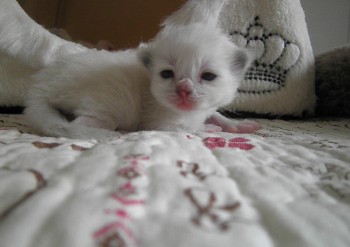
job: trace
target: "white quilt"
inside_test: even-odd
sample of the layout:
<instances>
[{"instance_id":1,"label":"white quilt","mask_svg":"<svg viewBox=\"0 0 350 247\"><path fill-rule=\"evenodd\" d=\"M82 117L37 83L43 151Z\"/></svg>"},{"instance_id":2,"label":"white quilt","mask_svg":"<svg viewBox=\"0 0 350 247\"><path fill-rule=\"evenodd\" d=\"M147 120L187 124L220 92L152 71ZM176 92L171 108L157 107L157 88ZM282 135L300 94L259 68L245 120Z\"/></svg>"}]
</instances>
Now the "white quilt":
<instances>
[{"instance_id":1,"label":"white quilt","mask_svg":"<svg viewBox=\"0 0 350 247\"><path fill-rule=\"evenodd\" d=\"M118 139L102 142L43 137L31 134L22 117L1 115L0 123L0 247L78 247L99 246L108 247L235 247L263 247L267 246L296 247L350 247L350 119L302 121L258 120L265 128L254 134L231 134L223 133L194 135L185 133L141 132L127 134Z\"/></svg>"}]
</instances>

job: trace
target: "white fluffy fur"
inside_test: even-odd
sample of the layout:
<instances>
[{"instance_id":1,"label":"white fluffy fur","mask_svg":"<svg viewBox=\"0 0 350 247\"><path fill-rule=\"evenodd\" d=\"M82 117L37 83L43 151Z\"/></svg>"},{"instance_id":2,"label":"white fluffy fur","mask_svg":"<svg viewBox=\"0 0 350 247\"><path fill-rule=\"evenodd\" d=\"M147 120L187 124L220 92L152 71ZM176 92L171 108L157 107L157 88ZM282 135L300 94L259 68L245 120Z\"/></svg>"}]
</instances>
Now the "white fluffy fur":
<instances>
[{"instance_id":1,"label":"white fluffy fur","mask_svg":"<svg viewBox=\"0 0 350 247\"><path fill-rule=\"evenodd\" d=\"M216 27L200 24L194 24L186 26L173 27L165 30L148 46L140 48L139 54L134 50L109 53L104 51L88 50L77 55L65 56L38 73L34 78L37 84L31 91L28 98L26 114L31 123L44 134L77 138L89 138L104 139L119 135L114 130L130 131L139 130L200 131L207 130L205 123L220 125L220 130L229 131L237 131L237 124L222 117L215 112L218 108L231 102L235 95L237 88L250 61L249 55L243 50L238 48L223 35ZM192 93L182 99L177 92L184 80ZM206 72L214 73L217 77L212 81L202 80L201 75ZM170 70L174 72L174 77L169 79L163 79L160 73L165 70ZM190 103L191 109L178 108L177 103L183 100ZM249 130L256 129L256 124L248 123ZM73 114L73 122L66 118ZM144 65L139 61L138 56L143 60Z\"/></svg>"},{"instance_id":2,"label":"white fluffy fur","mask_svg":"<svg viewBox=\"0 0 350 247\"><path fill-rule=\"evenodd\" d=\"M56 59L67 54L79 52L85 49L82 46L69 42L63 40L50 33L32 20L22 9L18 4L16 0L1 0L0 3L0 105L23 105L26 92L30 86L30 76Z\"/></svg>"}]
</instances>

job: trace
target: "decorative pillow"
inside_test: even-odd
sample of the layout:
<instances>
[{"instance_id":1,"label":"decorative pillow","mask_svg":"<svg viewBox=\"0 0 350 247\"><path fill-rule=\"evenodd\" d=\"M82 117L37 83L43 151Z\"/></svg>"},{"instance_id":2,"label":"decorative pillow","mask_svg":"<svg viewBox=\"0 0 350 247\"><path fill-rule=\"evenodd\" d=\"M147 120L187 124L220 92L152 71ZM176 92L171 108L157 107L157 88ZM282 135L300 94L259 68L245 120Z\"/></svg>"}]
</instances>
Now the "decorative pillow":
<instances>
[{"instance_id":1,"label":"decorative pillow","mask_svg":"<svg viewBox=\"0 0 350 247\"><path fill-rule=\"evenodd\" d=\"M305 20L304 13L299 0L229 0L227 4L222 10L219 24L231 37L232 41L241 47L246 47L254 51L257 59L246 74L235 101L225 109L231 112L244 112L273 115L289 115L298 116L313 113L315 103L314 82L314 58Z\"/></svg>"}]
</instances>

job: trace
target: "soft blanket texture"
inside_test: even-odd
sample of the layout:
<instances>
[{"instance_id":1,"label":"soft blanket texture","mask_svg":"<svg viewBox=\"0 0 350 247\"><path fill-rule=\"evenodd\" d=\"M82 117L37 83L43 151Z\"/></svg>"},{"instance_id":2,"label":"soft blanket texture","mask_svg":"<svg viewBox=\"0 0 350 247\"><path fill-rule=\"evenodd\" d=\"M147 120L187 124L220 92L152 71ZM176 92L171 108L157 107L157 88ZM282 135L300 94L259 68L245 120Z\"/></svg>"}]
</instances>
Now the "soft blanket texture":
<instances>
[{"instance_id":1,"label":"soft blanket texture","mask_svg":"<svg viewBox=\"0 0 350 247\"><path fill-rule=\"evenodd\" d=\"M59 138L41 137L32 133L21 116L1 115L0 123L0 246L22 247L27 246L39 247L56 246L73 247L102 246L142 246L147 247L212 246L258 246L309 247L350 246L349 228L350 224L350 119L343 119L305 121L259 120L265 128L254 134L203 133L196 135L185 133L155 132L141 132L125 134L120 138L105 142L87 141Z\"/></svg>"}]
</instances>

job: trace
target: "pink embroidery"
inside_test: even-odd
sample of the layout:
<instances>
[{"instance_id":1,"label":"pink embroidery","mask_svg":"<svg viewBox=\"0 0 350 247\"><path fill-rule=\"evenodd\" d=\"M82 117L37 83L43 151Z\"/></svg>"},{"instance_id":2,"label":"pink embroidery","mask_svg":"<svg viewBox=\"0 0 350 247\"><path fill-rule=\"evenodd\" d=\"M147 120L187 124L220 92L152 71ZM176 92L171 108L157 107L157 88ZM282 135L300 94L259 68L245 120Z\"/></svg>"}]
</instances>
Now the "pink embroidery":
<instances>
[{"instance_id":1,"label":"pink embroidery","mask_svg":"<svg viewBox=\"0 0 350 247\"><path fill-rule=\"evenodd\" d=\"M119 171L118 169L117 175L121 176L127 179L133 179L138 177L141 176L141 172L137 171L139 170L137 166L137 164L122 168Z\"/></svg>"},{"instance_id":2,"label":"pink embroidery","mask_svg":"<svg viewBox=\"0 0 350 247\"><path fill-rule=\"evenodd\" d=\"M230 139L230 141L237 142L246 142L251 141L249 139L238 137L240 138L236 138Z\"/></svg>"},{"instance_id":3,"label":"pink embroidery","mask_svg":"<svg viewBox=\"0 0 350 247\"><path fill-rule=\"evenodd\" d=\"M120 218L129 219L129 216L127 212L123 210L118 210L114 213Z\"/></svg>"},{"instance_id":4,"label":"pink embroidery","mask_svg":"<svg viewBox=\"0 0 350 247\"><path fill-rule=\"evenodd\" d=\"M222 148L227 147L232 148L236 148L247 151L251 150L256 147L252 144L246 143L251 141L249 139L238 137L240 138L234 138L230 139L227 141L226 139L218 137L208 137L203 140L206 147L207 147L212 150L218 148Z\"/></svg>"},{"instance_id":5,"label":"pink embroidery","mask_svg":"<svg viewBox=\"0 0 350 247\"><path fill-rule=\"evenodd\" d=\"M122 219L130 219L129 215L126 211L122 210L118 210L106 209L104 210L105 214L109 214L114 215Z\"/></svg>"},{"instance_id":6,"label":"pink embroidery","mask_svg":"<svg viewBox=\"0 0 350 247\"><path fill-rule=\"evenodd\" d=\"M113 223L108 225L107 225L94 233L93 236L95 238L99 238L103 235L105 235L109 232L116 228L116 224L120 224L118 223Z\"/></svg>"},{"instance_id":7,"label":"pink embroidery","mask_svg":"<svg viewBox=\"0 0 350 247\"><path fill-rule=\"evenodd\" d=\"M123 197L118 194L115 194L111 197L113 198L122 204L129 206L134 205L143 205L145 203L144 200L136 200L128 199L125 197Z\"/></svg>"},{"instance_id":8,"label":"pink embroidery","mask_svg":"<svg viewBox=\"0 0 350 247\"><path fill-rule=\"evenodd\" d=\"M147 156L143 155L128 155L130 156L125 156L124 159L127 160L131 161L131 165L133 165L139 162L140 161L145 161L151 159Z\"/></svg>"},{"instance_id":9,"label":"pink embroidery","mask_svg":"<svg viewBox=\"0 0 350 247\"><path fill-rule=\"evenodd\" d=\"M226 143L226 140L224 138L214 137L207 137L209 138L205 138L204 141L205 145L210 149L221 148L225 147Z\"/></svg>"},{"instance_id":10,"label":"pink embroidery","mask_svg":"<svg viewBox=\"0 0 350 247\"><path fill-rule=\"evenodd\" d=\"M128 196L136 193L136 189L132 184L130 181L121 186L118 190L120 194L124 196Z\"/></svg>"},{"instance_id":11,"label":"pink embroidery","mask_svg":"<svg viewBox=\"0 0 350 247\"><path fill-rule=\"evenodd\" d=\"M137 242L135 236L134 238L134 234L132 232L126 225L119 222L114 222L107 225L101 229L97 231L93 234L93 237L96 239L100 238L117 229L120 229L123 233L127 235L129 239L133 240L134 244L135 243Z\"/></svg>"},{"instance_id":12,"label":"pink embroidery","mask_svg":"<svg viewBox=\"0 0 350 247\"><path fill-rule=\"evenodd\" d=\"M250 141L250 140L243 138L232 138L234 139L230 139L229 142L228 146L231 148L238 148L242 150L246 150L247 151L252 149L256 147L252 144L246 143Z\"/></svg>"},{"instance_id":13,"label":"pink embroidery","mask_svg":"<svg viewBox=\"0 0 350 247\"><path fill-rule=\"evenodd\" d=\"M147 174L147 172L143 162L149 160L149 157L144 155L131 155L123 157L127 164L123 167L116 171L117 181L119 185L114 193L110 197L112 205L114 204L114 208L109 208L104 210L104 215L111 215L113 218L111 222L97 230L93 235L94 239L98 241L99 246L110 246L109 243L115 242L118 247L127 246L126 242L132 243L136 245L138 241L134 235L132 229L132 225L133 219L128 212L129 207L143 207L145 203L144 197L139 192L140 188L137 187L137 181L140 179L144 179Z\"/></svg>"}]
</instances>

